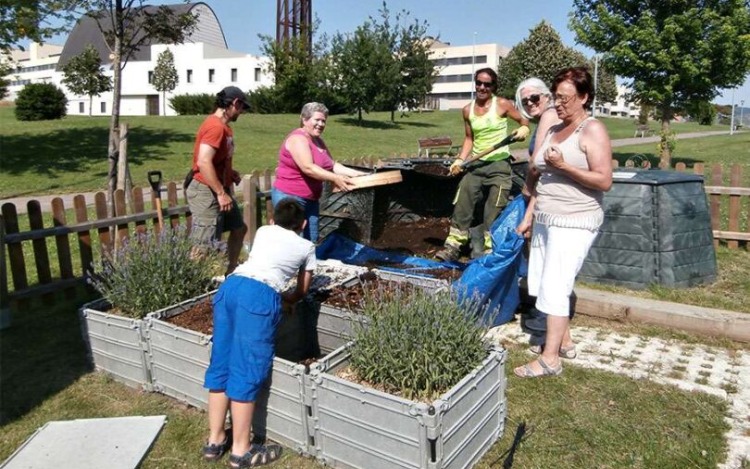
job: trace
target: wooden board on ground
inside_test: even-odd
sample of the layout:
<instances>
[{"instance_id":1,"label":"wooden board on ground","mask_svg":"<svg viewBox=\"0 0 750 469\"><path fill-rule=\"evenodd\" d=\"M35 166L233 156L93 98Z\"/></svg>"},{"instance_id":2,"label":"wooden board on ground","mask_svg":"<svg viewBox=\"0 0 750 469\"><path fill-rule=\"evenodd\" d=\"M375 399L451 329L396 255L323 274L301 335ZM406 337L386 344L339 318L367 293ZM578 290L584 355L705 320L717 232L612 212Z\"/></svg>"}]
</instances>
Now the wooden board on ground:
<instances>
[{"instance_id":1,"label":"wooden board on ground","mask_svg":"<svg viewBox=\"0 0 750 469\"><path fill-rule=\"evenodd\" d=\"M392 170L368 175L355 177L351 179L356 185L355 189L359 189L377 186L397 183L402 182L403 178L400 170ZM333 192L339 192L338 188L334 188Z\"/></svg>"}]
</instances>

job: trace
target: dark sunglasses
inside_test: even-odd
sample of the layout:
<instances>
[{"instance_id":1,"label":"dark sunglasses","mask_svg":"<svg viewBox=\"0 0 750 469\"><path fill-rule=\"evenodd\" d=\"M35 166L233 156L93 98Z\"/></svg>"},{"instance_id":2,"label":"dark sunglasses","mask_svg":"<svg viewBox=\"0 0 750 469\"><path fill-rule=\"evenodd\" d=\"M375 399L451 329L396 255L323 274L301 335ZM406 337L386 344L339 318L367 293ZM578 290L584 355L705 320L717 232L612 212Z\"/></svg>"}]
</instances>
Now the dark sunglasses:
<instances>
[{"instance_id":1,"label":"dark sunglasses","mask_svg":"<svg viewBox=\"0 0 750 469\"><path fill-rule=\"evenodd\" d=\"M541 98L541 94L533 94L529 96L529 97L521 99L521 103L525 106L529 104L530 103L534 104L538 104Z\"/></svg>"},{"instance_id":2,"label":"dark sunglasses","mask_svg":"<svg viewBox=\"0 0 750 469\"><path fill-rule=\"evenodd\" d=\"M475 86L478 87L483 86L486 88L493 88L494 86L495 85L491 82L486 82L479 80L475 80Z\"/></svg>"}]
</instances>

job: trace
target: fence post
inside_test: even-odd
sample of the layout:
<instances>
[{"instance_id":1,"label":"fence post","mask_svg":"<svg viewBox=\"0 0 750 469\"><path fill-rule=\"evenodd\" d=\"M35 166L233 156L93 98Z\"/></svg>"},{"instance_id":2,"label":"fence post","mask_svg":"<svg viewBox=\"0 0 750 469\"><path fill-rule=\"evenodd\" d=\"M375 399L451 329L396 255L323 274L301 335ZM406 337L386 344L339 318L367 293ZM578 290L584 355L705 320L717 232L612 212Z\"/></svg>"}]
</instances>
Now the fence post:
<instances>
[{"instance_id":1,"label":"fence post","mask_svg":"<svg viewBox=\"0 0 750 469\"><path fill-rule=\"evenodd\" d=\"M721 196L720 194L712 194L710 197L710 209L711 223L713 231L721 230L720 216ZM711 182L713 186L723 186L722 165L717 163L712 166ZM713 240L715 249L719 247L719 238Z\"/></svg>"},{"instance_id":2,"label":"fence post","mask_svg":"<svg viewBox=\"0 0 750 469\"><path fill-rule=\"evenodd\" d=\"M52 279L49 259L49 255L45 238L32 240L32 245L38 281L40 285L45 285L51 283ZM27 211L31 231L44 229L44 221L40 202L36 200L30 200L27 204ZM42 300L47 304L53 304L55 300L53 293L43 293Z\"/></svg>"},{"instance_id":3,"label":"fence post","mask_svg":"<svg viewBox=\"0 0 750 469\"><path fill-rule=\"evenodd\" d=\"M74 278L70 247L69 236L66 234L55 236L56 247L61 279L70 280ZM66 217L64 203L61 197L57 197L52 200L51 204L53 212L53 222L55 227L59 227L66 226ZM75 298L76 294L76 287L66 288L64 293L67 299Z\"/></svg>"},{"instance_id":4,"label":"fence post","mask_svg":"<svg viewBox=\"0 0 750 469\"><path fill-rule=\"evenodd\" d=\"M5 224L4 217L0 213L0 331L11 326L11 316L8 284L6 259L5 230Z\"/></svg>"},{"instance_id":5,"label":"fence post","mask_svg":"<svg viewBox=\"0 0 750 469\"><path fill-rule=\"evenodd\" d=\"M740 195L729 195L728 226L728 231L733 232L740 232L740 219L741 197ZM738 163L731 166L730 173L730 187L739 187L741 183L741 167ZM733 249L737 249L740 243L736 240L729 240L727 243L728 248Z\"/></svg>"},{"instance_id":6,"label":"fence post","mask_svg":"<svg viewBox=\"0 0 750 469\"><path fill-rule=\"evenodd\" d=\"M257 177L252 175L244 175L242 181L242 188L244 203L243 215L244 221L248 229L245 235L245 245L248 246L252 245L257 227Z\"/></svg>"}]
</instances>

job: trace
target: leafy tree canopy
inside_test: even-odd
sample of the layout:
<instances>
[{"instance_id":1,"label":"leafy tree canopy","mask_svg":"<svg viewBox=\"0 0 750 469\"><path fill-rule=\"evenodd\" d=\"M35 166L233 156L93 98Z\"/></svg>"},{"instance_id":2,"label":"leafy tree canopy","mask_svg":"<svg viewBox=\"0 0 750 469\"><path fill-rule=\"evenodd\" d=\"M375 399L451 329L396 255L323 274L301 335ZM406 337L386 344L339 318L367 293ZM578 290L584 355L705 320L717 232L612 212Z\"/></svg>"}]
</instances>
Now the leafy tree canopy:
<instances>
[{"instance_id":1,"label":"leafy tree canopy","mask_svg":"<svg viewBox=\"0 0 750 469\"><path fill-rule=\"evenodd\" d=\"M669 123L675 110L684 109L692 101L709 101L715 97L720 89L735 87L743 82L750 68L750 3L746 0L574 0L570 21L571 28L576 34L577 41L604 54L613 72L630 80L629 84L640 102L655 105L662 117L662 143L670 136ZM662 166L670 163L671 153L666 145L662 145Z\"/></svg>"},{"instance_id":2,"label":"leafy tree canopy","mask_svg":"<svg viewBox=\"0 0 750 469\"><path fill-rule=\"evenodd\" d=\"M166 48L157 58L157 63L154 70L153 79L153 84L155 89L162 93L162 99L164 110L164 114L166 114L166 92L174 90L179 82L178 74L174 62L174 56L170 49Z\"/></svg>"},{"instance_id":3,"label":"leafy tree canopy","mask_svg":"<svg viewBox=\"0 0 750 469\"><path fill-rule=\"evenodd\" d=\"M101 66L101 59L99 53L92 45L88 45L82 53L72 58L63 68L64 77L62 81L69 90L78 95L84 95L89 97L89 114L91 114L91 103L93 96L97 96L112 89L111 79L103 73Z\"/></svg>"},{"instance_id":4,"label":"leafy tree canopy","mask_svg":"<svg viewBox=\"0 0 750 469\"><path fill-rule=\"evenodd\" d=\"M46 39L65 31L76 18L76 8L80 6L81 1L73 0L0 0L0 51L7 51L13 48L22 48L20 43L27 39L38 42L42 42ZM53 21L59 26L52 26Z\"/></svg>"}]
</instances>

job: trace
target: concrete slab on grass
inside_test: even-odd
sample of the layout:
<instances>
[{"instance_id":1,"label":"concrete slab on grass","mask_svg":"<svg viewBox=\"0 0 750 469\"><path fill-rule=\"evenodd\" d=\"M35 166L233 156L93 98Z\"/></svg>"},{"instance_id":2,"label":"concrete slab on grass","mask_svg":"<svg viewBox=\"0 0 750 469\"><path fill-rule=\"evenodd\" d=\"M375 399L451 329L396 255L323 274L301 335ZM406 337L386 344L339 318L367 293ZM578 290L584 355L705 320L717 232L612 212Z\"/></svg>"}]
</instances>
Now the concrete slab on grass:
<instances>
[{"instance_id":1,"label":"concrete slab on grass","mask_svg":"<svg viewBox=\"0 0 750 469\"><path fill-rule=\"evenodd\" d=\"M161 430L166 420L166 416L140 416L116 418L87 419L49 422L40 428L15 451L0 467L4 469L103 469L135 469L148 451Z\"/></svg>"}]
</instances>

